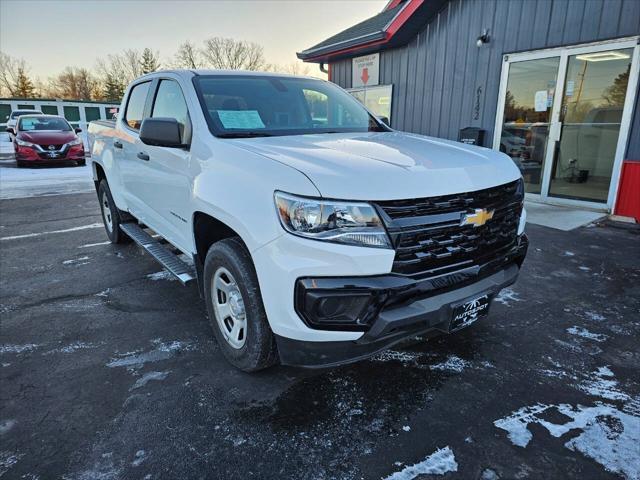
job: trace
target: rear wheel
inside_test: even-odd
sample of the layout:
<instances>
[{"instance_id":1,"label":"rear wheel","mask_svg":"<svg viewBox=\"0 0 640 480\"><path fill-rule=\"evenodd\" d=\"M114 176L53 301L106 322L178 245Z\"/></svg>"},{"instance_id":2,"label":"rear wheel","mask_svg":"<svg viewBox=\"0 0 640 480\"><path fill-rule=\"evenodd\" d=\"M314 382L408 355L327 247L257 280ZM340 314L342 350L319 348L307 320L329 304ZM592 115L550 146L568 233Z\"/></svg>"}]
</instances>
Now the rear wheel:
<instances>
[{"instance_id":1,"label":"rear wheel","mask_svg":"<svg viewBox=\"0 0 640 480\"><path fill-rule=\"evenodd\" d=\"M21 161L16 161L16 164L17 168L22 168L26 167L26 166L25 162Z\"/></svg>"},{"instance_id":2,"label":"rear wheel","mask_svg":"<svg viewBox=\"0 0 640 480\"><path fill-rule=\"evenodd\" d=\"M77 166L85 166L86 164L86 160L84 159L76 162Z\"/></svg>"},{"instance_id":3,"label":"rear wheel","mask_svg":"<svg viewBox=\"0 0 640 480\"><path fill-rule=\"evenodd\" d=\"M123 212L117 209L112 197L107 181L104 179L99 183L98 196L101 212L107 235L112 243L116 244L127 243L132 240L120 229L120 225L122 222Z\"/></svg>"},{"instance_id":4,"label":"rear wheel","mask_svg":"<svg viewBox=\"0 0 640 480\"><path fill-rule=\"evenodd\" d=\"M250 372L264 369L276 363L278 359L275 339L267 320L255 271L251 258L240 238L234 237L214 243L207 253L204 268L205 297L209 319L220 347L227 360L236 367L244 371Z\"/></svg>"}]
</instances>

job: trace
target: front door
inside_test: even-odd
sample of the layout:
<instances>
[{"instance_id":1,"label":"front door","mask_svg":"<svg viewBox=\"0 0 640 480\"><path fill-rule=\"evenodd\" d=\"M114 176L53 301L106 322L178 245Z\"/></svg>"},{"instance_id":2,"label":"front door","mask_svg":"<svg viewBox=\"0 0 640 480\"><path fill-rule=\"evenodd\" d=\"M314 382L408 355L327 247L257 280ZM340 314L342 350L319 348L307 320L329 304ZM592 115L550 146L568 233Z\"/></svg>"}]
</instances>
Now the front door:
<instances>
[{"instance_id":1,"label":"front door","mask_svg":"<svg viewBox=\"0 0 640 480\"><path fill-rule=\"evenodd\" d=\"M506 56L502 77L501 92L494 147L510 156L522 172L528 196L552 203L582 205L609 209L613 206L620 168L626 144L637 83L638 51L637 40L525 53Z\"/></svg>"}]
</instances>

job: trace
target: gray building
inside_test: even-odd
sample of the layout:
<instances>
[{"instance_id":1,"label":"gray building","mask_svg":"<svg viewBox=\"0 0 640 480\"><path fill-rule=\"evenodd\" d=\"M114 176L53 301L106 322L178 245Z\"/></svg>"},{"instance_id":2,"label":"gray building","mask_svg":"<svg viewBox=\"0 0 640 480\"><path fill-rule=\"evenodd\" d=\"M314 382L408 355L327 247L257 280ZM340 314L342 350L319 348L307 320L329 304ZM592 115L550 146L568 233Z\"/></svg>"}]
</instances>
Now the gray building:
<instances>
[{"instance_id":1,"label":"gray building","mask_svg":"<svg viewBox=\"0 0 640 480\"><path fill-rule=\"evenodd\" d=\"M529 200L599 209L634 217L640 222L640 98L638 88L640 21L640 0L391 0L382 12L297 54L303 61L320 63L329 75L330 80L347 89L377 115L389 118L392 128L433 136L472 142L503 151L510 156L523 172Z\"/></svg>"}]
</instances>

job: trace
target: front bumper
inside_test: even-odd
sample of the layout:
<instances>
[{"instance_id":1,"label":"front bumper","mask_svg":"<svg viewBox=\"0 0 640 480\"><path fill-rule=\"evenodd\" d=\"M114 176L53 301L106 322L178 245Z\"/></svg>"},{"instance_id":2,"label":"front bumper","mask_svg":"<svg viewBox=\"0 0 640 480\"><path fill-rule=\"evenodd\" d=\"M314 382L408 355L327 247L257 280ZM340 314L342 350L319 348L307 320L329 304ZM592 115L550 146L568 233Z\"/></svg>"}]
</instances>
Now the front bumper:
<instances>
[{"instance_id":1,"label":"front bumper","mask_svg":"<svg viewBox=\"0 0 640 480\"><path fill-rule=\"evenodd\" d=\"M499 291L515 282L528 247L527 235L521 235L517 245L507 254L490 262L445 275L418 280L398 275L382 275L367 277L328 277L299 279L295 293L298 299L310 291L317 296L345 293L367 293L369 301L361 316L365 333L356 340L319 342L294 339L276 335L281 364L314 367L332 366L357 361L370 356L408 338L430 332L448 332L453 306L486 294L492 299ZM302 302L297 302L297 312L302 318L309 317L301 309Z\"/></svg>"}]
</instances>

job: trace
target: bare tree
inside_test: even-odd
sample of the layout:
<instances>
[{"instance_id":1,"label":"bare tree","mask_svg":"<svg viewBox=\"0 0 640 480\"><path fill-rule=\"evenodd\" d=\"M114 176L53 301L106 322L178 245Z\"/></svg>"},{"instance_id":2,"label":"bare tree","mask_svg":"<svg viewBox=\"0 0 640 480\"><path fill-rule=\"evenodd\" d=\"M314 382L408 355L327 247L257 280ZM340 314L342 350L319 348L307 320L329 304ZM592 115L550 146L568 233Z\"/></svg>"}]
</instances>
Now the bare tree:
<instances>
[{"instance_id":1,"label":"bare tree","mask_svg":"<svg viewBox=\"0 0 640 480\"><path fill-rule=\"evenodd\" d=\"M49 95L59 98L66 99L91 100L98 88L98 81L86 68L66 67L62 72L55 77L51 78L49 82Z\"/></svg>"},{"instance_id":2,"label":"bare tree","mask_svg":"<svg viewBox=\"0 0 640 480\"><path fill-rule=\"evenodd\" d=\"M186 41L180 45L174 57L174 64L176 68L181 68L194 69L201 68L202 64L201 53L196 46L196 45L188 41Z\"/></svg>"},{"instance_id":3,"label":"bare tree","mask_svg":"<svg viewBox=\"0 0 640 480\"><path fill-rule=\"evenodd\" d=\"M10 96L16 96L16 83L17 85L20 69L24 73L27 69L24 59L17 59L5 53L0 51L0 91L3 95L7 94Z\"/></svg>"},{"instance_id":4,"label":"bare tree","mask_svg":"<svg viewBox=\"0 0 640 480\"><path fill-rule=\"evenodd\" d=\"M295 61L290 63L282 65L274 64L270 65L264 70L271 71L277 73L285 73L294 75L309 76L311 75L311 67L307 64L303 62L299 61Z\"/></svg>"},{"instance_id":5,"label":"bare tree","mask_svg":"<svg viewBox=\"0 0 640 480\"><path fill-rule=\"evenodd\" d=\"M214 37L205 41L201 52L205 66L217 69L244 70L262 70L266 65L263 50L261 46L253 42L240 41L229 38Z\"/></svg>"}]
</instances>

